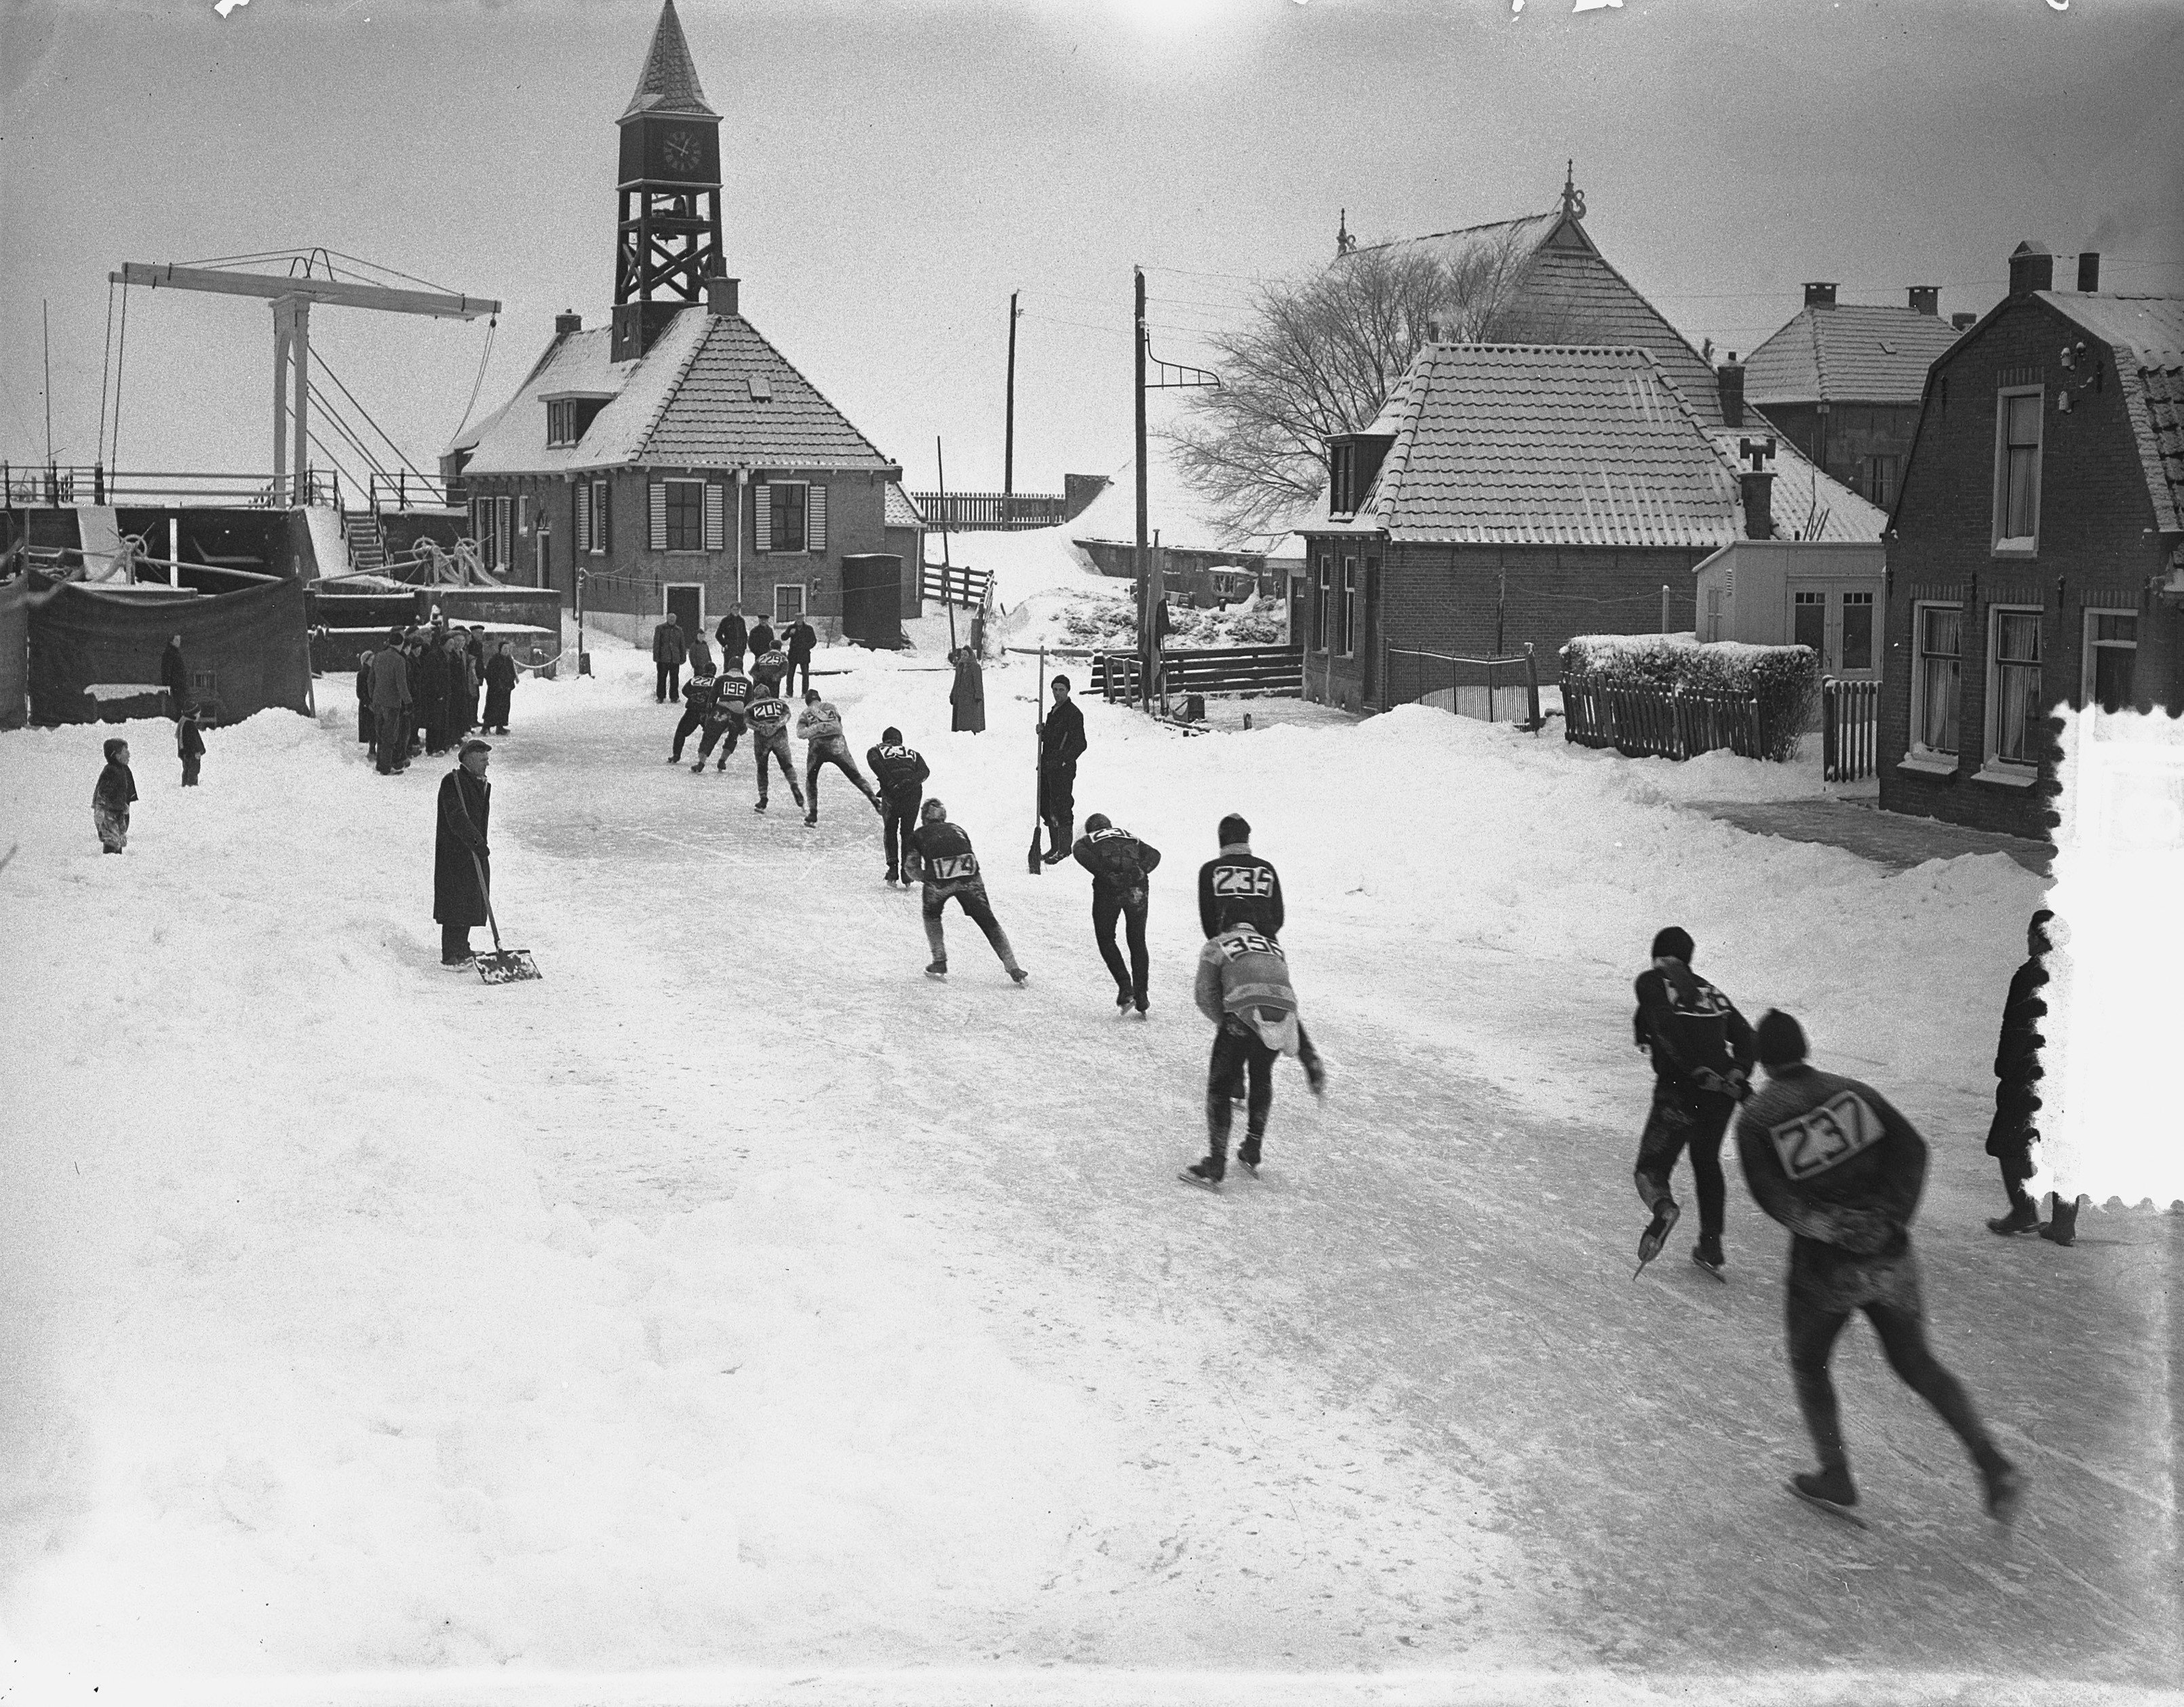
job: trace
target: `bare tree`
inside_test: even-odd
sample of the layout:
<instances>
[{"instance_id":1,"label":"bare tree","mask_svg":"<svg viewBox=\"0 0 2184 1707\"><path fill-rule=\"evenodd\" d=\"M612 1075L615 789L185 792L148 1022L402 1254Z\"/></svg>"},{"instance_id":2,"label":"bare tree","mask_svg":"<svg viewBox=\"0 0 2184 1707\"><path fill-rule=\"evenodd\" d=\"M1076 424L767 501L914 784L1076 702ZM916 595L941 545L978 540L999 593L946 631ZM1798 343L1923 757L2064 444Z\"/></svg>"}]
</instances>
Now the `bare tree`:
<instances>
[{"instance_id":1,"label":"bare tree","mask_svg":"<svg viewBox=\"0 0 2184 1707\"><path fill-rule=\"evenodd\" d=\"M1192 395L1186 420L1166 433L1184 479L1213 506L1218 522L1236 536L1273 530L1318 498L1327 483L1326 439L1369 426L1423 345L1435 338L1485 342L1512 332L1518 292L1538 239L1530 220L1434 238L1353 250L1310 277L1262 288L1247 325L1213 339L1222 385Z\"/></svg>"}]
</instances>

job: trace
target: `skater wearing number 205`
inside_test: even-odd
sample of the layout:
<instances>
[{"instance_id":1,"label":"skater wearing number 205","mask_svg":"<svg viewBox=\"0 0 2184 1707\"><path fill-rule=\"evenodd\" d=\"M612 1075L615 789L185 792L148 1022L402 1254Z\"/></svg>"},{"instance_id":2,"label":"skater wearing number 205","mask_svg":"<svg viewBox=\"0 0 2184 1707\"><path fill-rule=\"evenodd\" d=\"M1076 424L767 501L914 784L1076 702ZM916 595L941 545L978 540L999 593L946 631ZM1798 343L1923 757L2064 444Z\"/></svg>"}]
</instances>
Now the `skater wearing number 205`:
<instances>
[{"instance_id":1,"label":"skater wearing number 205","mask_svg":"<svg viewBox=\"0 0 2184 1707\"><path fill-rule=\"evenodd\" d=\"M1730 1118L1747 1090L1753 1055L1752 1029L1725 996L1691 969L1694 945L1688 933L1674 925L1658 932L1652 946L1652 966L1635 980L1635 1035L1637 1046L1650 1052L1657 1082L1634 1174L1639 1197L1654 1214L1638 1246L1640 1269L1657 1256L1680 1213L1669 1186L1677 1157L1687 1146L1702 1224L1692 1261L1722 1279L1725 1189L1719 1154Z\"/></svg>"},{"instance_id":2,"label":"skater wearing number 205","mask_svg":"<svg viewBox=\"0 0 2184 1707\"><path fill-rule=\"evenodd\" d=\"M1325 1070L1300 1018L1285 956L1273 940L1240 919L1241 906L1232 906L1215 920L1219 928L1202 948L1195 988L1196 1005L1217 1029L1209 1066L1206 1103L1209 1132L1209 1154L1183 1173L1184 1180L1217 1191L1225 1174L1234 1096L1248 1074L1247 1130L1236 1159L1256 1175L1273 1097L1272 1069L1279 1054L1296 1055L1315 1096L1324 1095Z\"/></svg>"},{"instance_id":3,"label":"skater wearing number 205","mask_svg":"<svg viewBox=\"0 0 2184 1707\"><path fill-rule=\"evenodd\" d=\"M1807 1040L1795 1018L1771 1010L1757 1028L1757 1054L1769 1083L1745 1105L1736 1130L1739 1153L1752 1194L1765 1213L1792 1230L1786 1311L1789 1356L1797 1399L1821 1467L1792 1478L1791 1490L1811 1503L1853 1521L1858 1497L1850 1475L1829 1367L1836 1337L1854 1310L1869 1316L1893 1371L1934 1408L1962 1440L1983 1477L1989 1516L2008 1524L2021 1503L2024 1478L1996 1448L1960 1384L1934 1357L1926 1342L1919 1275L1908 1234L1926 1173L1927 1146L1912 1124L1872 1088L1853 1079L1818 1071L1806 1063Z\"/></svg>"}]
</instances>

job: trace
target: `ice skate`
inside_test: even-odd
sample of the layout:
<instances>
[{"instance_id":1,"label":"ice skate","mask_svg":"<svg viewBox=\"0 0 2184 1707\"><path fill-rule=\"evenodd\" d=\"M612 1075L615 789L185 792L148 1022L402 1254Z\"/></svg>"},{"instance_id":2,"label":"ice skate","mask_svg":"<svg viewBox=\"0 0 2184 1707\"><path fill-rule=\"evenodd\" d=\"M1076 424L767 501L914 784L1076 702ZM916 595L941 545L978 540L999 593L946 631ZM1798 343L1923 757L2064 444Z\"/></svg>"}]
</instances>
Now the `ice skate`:
<instances>
[{"instance_id":1,"label":"ice skate","mask_svg":"<svg viewBox=\"0 0 2184 1707\"><path fill-rule=\"evenodd\" d=\"M1786 1485L1793 1494L1815 1509L1863 1530L1869 1526L1854 1510L1858 1498L1847 1469L1838 1468L1834 1470L1797 1473Z\"/></svg>"},{"instance_id":2,"label":"ice skate","mask_svg":"<svg viewBox=\"0 0 2184 1707\"><path fill-rule=\"evenodd\" d=\"M1725 1259L1718 1237L1702 1235L1692 1249L1691 1260L1696 1265L1726 1285Z\"/></svg>"},{"instance_id":3,"label":"ice skate","mask_svg":"<svg viewBox=\"0 0 2184 1707\"><path fill-rule=\"evenodd\" d=\"M1134 998L1131 991L1126 989L1118 990L1116 999L1116 1005L1118 1011L1126 1010L1131 1007Z\"/></svg>"},{"instance_id":4,"label":"ice skate","mask_svg":"<svg viewBox=\"0 0 2184 1707\"><path fill-rule=\"evenodd\" d=\"M1238 1149L1236 1159L1251 1178L1259 1179L1261 1156L1260 1144L1256 1138L1248 1137Z\"/></svg>"},{"instance_id":5,"label":"ice skate","mask_svg":"<svg viewBox=\"0 0 2184 1707\"><path fill-rule=\"evenodd\" d=\"M945 979L949 969L944 960L938 960L928 965L925 970L925 975L929 979Z\"/></svg>"},{"instance_id":6,"label":"ice skate","mask_svg":"<svg viewBox=\"0 0 2184 1707\"><path fill-rule=\"evenodd\" d=\"M1988 1219L1986 1224L1990 1231L2001 1236L2008 1236L2036 1230L2040 1225L2037 1202L2029 1199L2012 1208L2006 1216Z\"/></svg>"},{"instance_id":7,"label":"ice skate","mask_svg":"<svg viewBox=\"0 0 2184 1707\"><path fill-rule=\"evenodd\" d=\"M1011 966L1007 968L1008 974L1014 984L1020 986L1025 984L1028 978L1028 972L1019 966Z\"/></svg>"},{"instance_id":8,"label":"ice skate","mask_svg":"<svg viewBox=\"0 0 2184 1707\"><path fill-rule=\"evenodd\" d=\"M2013 1525L2022 1506L2025 1491L2025 1477L2014 1465L2003 1459L1986 1476L1986 1510L1991 1519L2006 1527Z\"/></svg>"},{"instance_id":9,"label":"ice skate","mask_svg":"<svg viewBox=\"0 0 2184 1707\"><path fill-rule=\"evenodd\" d=\"M702 775L705 768L705 762L702 759L690 767L693 773Z\"/></svg>"},{"instance_id":10,"label":"ice skate","mask_svg":"<svg viewBox=\"0 0 2184 1707\"><path fill-rule=\"evenodd\" d=\"M1221 1189L1222 1174L1210 1157L1178 1173L1178 1180L1217 1193Z\"/></svg>"},{"instance_id":11,"label":"ice skate","mask_svg":"<svg viewBox=\"0 0 2184 1707\"><path fill-rule=\"evenodd\" d=\"M1673 1198L1664 1197L1657 1208L1654 1216L1639 1242L1637 1268L1634 1272L1634 1281L1647 1264L1657 1258L1680 1216L1680 1208Z\"/></svg>"},{"instance_id":12,"label":"ice skate","mask_svg":"<svg viewBox=\"0 0 2184 1707\"><path fill-rule=\"evenodd\" d=\"M759 812L765 812L768 808L768 800L762 796L754 805L754 811Z\"/></svg>"}]
</instances>

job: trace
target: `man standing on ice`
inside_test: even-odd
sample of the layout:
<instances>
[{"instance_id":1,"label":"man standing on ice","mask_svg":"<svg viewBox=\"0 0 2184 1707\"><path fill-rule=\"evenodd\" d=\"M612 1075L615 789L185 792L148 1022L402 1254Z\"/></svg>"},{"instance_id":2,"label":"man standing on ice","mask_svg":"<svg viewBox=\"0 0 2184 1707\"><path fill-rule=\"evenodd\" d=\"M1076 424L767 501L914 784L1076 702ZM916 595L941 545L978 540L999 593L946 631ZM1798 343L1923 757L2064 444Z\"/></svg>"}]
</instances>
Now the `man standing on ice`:
<instances>
[{"instance_id":1,"label":"man standing on ice","mask_svg":"<svg viewBox=\"0 0 2184 1707\"><path fill-rule=\"evenodd\" d=\"M1039 744L1039 812L1047 827L1050 844L1043 862L1054 865L1070 856L1074 819L1073 791L1077 762L1087 747L1082 711L1071 700L1071 683L1067 676L1057 675L1051 683L1052 703L1041 726Z\"/></svg>"},{"instance_id":2,"label":"man standing on ice","mask_svg":"<svg viewBox=\"0 0 2184 1707\"><path fill-rule=\"evenodd\" d=\"M687 655L687 647L677 615L671 611L655 629L651 647L655 667L655 703L665 704L679 695L680 671Z\"/></svg>"},{"instance_id":3,"label":"man standing on ice","mask_svg":"<svg viewBox=\"0 0 2184 1707\"><path fill-rule=\"evenodd\" d=\"M2012 1521L2022 1501L2025 1479L1995 1446L1960 1384L1934 1357L1926 1342L1919 1274L1908 1234L1923 1186L1928 1148L1916 1129L1871 1086L1808 1066L1805 1035L1793 1017L1770 1010L1757 1029L1757 1055L1769 1083L1745 1105L1736 1130L1740 1156L1751 1192L1763 1211L1792 1231L1786 1303L1788 1352L1797 1396L1821 1468L1791 1478L1792 1492L1834 1515L1852 1518L1858 1498L1850 1474L1829 1366L1835 1342L1853 1310L1868 1315L1893 1371L1935 1409L1964 1442L1984 1480L1987 1515L2004 1525Z\"/></svg>"},{"instance_id":4,"label":"man standing on ice","mask_svg":"<svg viewBox=\"0 0 2184 1707\"><path fill-rule=\"evenodd\" d=\"M376 652L372 659L370 698L376 725L374 755L378 773L383 776L404 771L410 761L412 698L407 652L398 633L390 631L387 643Z\"/></svg>"},{"instance_id":5,"label":"man standing on ice","mask_svg":"<svg viewBox=\"0 0 2184 1707\"><path fill-rule=\"evenodd\" d=\"M1701 1219L1701 1235L1691 1252L1694 1263L1722 1278L1725 1191L1719 1155L1730 1118L1747 1091L1754 1052L1751 1028L1725 996L1690 968L1695 946L1689 934L1677 926L1659 930L1652 944L1652 966L1634 983L1637 1003L1633 1022L1635 1044L1650 1053L1656 1078L1652 1107L1641 1137L1634 1176L1640 1200L1654 1213L1639 1245L1640 1269L1657 1257L1681 1213L1669 1187L1677 1156L1688 1146Z\"/></svg>"},{"instance_id":6,"label":"man standing on ice","mask_svg":"<svg viewBox=\"0 0 2184 1707\"><path fill-rule=\"evenodd\" d=\"M869 750L867 758L883 801L883 845L887 863L886 881L892 885L900 878L906 889L911 882L908 869L912 851L911 839L919 823L922 787L929 776L929 767L918 752L905 745L900 729L891 726L883 730L880 744Z\"/></svg>"},{"instance_id":7,"label":"man standing on ice","mask_svg":"<svg viewBox=\"0 0 2184 1707\"><path fill-rule=\"evenodd\" d=\"M1074 845L1074 858L1092 875L1092 918L1096 943L1103 961L1117 982L1117 1007L1148 1012L1149 953L1145 938L1150 875L1162 860L1159 851L1112 823L1105 813L1094 813L1085 820L1086 834ZM1127 967L1115 941L1117 918L1125 920L1130 960Z\"/></svg>"},{"instance_id":8,"label":"man standing on ice","mask_svg":"<svg viewBox=\"0 0 2184 1707\"><path fill-rule=\"evenodd\" d=\"M1216 857L1201 867L1198 879L1199 903L1202 934L1210 939L1223 928L1224 918L1249 925L1267 936L1278 938L1284 922L1284 907L1279 874L1271 862L1253 854L1249 844L1251 826L1240 815L1232 813L1221 819L1217 830L1219 851Z\"/></svg>"},{"instance_id":9,"label":"man standing on ice","mask_svg":"<svg viewBox=\"0 0 2184 1707\"><path fill-rule=\"evenodd\" d=\"M822 698L817 689L807 688L804 694L805 709L799 717L795 734L806 742L806 789L809 805L805 822L808 827L818 823L819 780L821 767L831 764L842 772L861 793L876 812L884 817L884 809L878 795L856 766L846 742L838 711Z\"/></svg>"},{"instance_id":10,"label":"man standing on ice","mask_svg":"<svg viewBox=\"0 0 2184 1707\"><path fill-rule=\"evenodd\" d=\"M1279 1054L1297 1056L1314 1096L1324 1096L1325 1069L1301 1021L1284 955L1275 940L1240 919L1241 908L1226 910L1201 951L1194 992L1197 1007L1217 1027L1207 1078L1206 1104L1209 1135L1209 1153L1180 1175L1184 1180L1217 1191L1225 1174L1234 1097L1248 1074L1247 1131L1236 1155L1240 1163L1256 1175L1273 1097L1272 1069Z\"/></svg>"},{"instance_id":11,"label":"man standing on ice","mask_svg":"<svg viewBox=\"0 0 2184 1707\"><path fill-rule=\"evenodd\" d=\"M453 969L470 964L471 958L470 929L487 923L490 857L488 839L491 788L486 778L491 746L482 739L471 739L462 742L458 765L443 778L438 795L434 873L434 919L442 926L442 964Z\"/></svg>"},{"instance_id":12,"label":"man standing on ice","mask_svg":"<svg viewBox=\"0 0 2184 1707\"><path fill-rule=\"evenodd\" d=\"M804 615L800 613L786 635L787 667L783 683L785 689L794 691L800 669L803 689L809 694L811 666L817 636Z\"/></svg>"},{"instance_id":13,"label":"man standing on ice","mask_svg":"<svg viewBox=\"0 0 2184 1707\"><path fill-rule=\"evenodd\" d=\"M745 705L745 722L751 737L759 794L754 810L763 813L768 808L768 761L770 755L778 766L799 807L805 802L794 773L789 751L788 727L792 711L788 704L773 691L754 689L754 697Z\"/></svg>"},{"instance_id":14,"label":"man standing on ice","mask_svg":"<svg viewBox=\"0 0 2184 1707\"><path fill-rule=\"evenodd\" d=\"M1017 962L1007 936L991 910L975 853L967 833L947 819L945 806L937 798L924 802L919 827L912 834L905 867L906 875L921 876L923 881L922 916L933 959L925 970L929 979L944 979L948 969L942 915L948 900L953 899L981 929L1012 980L1021 986L1028 974Z\"/></svg>"},{"instance_id":15,"label":"man standing on ice","mask_svg":"<svg viewBox=\"0 0 2184 1707\"><path fill-rule=\"evenodd\" d=\"M717 626L716 638L722 652L721 666L723 672L740 672L744 656L748 648L749 631L740 605L738 601L731 605L728 613Z\"/></svg>"},{"instance_id":16,"label":"man standing on ice","mask_svg":"<svg viewBox=\"0 0 2184 1707\"><path fill-rule=\"evenodd\" d=\"M2027 928L2027 957L2012 977L2004 1007L1994 1066L1997 1079L1996 1107L1985 1148L1997 1161L2011 1207L2008 1215L1987 1220L1988 1230L2004 1236L2037 1229L2042 1237L2065 1246L2074 1244L2076 1202L2056 1193L2053 1220L2044 1227L2039 1222L2038 1204L2024 1185L2036 1172L2031 1147L2041 1140L2036 1118L2043 1105L2038 1086L2044 1074L2039 1055L2045 1040L2039 1024L2049 1011L2043 992L2050 979L2045 961L2053 946L2049 929L2054 914L2044 907L2033 914Z\"/></svg>"}]
</instances>

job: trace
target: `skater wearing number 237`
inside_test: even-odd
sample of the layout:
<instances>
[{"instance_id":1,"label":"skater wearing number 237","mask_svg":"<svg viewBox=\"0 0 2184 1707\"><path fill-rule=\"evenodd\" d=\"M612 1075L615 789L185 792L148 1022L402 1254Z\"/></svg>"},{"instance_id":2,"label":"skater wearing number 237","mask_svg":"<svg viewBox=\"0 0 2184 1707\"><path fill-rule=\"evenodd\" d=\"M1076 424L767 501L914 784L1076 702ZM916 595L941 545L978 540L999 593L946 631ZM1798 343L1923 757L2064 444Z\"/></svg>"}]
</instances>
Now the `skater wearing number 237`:
<instances>
[{"instance_id":1,"label":"skater wearing number 237","mask_svg":"<svg viewBox=\"0 0 2184 1707\"><path fill-rule=\"evenodd\" d=\"M1768 1082L1743 1107L1736 1137L1747 1181L1759 1207L1792 1231L1786 1310L1789 1357L1797 1397L1819 1460L1819 1471L1795 1475L1791 1490L1812 1504L1855 1523L1858 1497L1850 1473L1829 1365L1837 1336L1854 1310L1869 1316L1893 1371L1930 1404L1962 1440L1983 1478L1988 1515L2007 1525L2023 1500L2023 1477L1996 1447L1961 1385L1934 1357L1926 1342L1919 1273L1908 1233L1925 1180L1928 1146L1912 1124L1871 1086L1809 1067L1803 1029L1788 1014L1770 1011L1757 1028L1757 1053Z\"/></svg>"}]
</instances>

